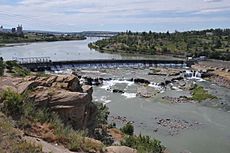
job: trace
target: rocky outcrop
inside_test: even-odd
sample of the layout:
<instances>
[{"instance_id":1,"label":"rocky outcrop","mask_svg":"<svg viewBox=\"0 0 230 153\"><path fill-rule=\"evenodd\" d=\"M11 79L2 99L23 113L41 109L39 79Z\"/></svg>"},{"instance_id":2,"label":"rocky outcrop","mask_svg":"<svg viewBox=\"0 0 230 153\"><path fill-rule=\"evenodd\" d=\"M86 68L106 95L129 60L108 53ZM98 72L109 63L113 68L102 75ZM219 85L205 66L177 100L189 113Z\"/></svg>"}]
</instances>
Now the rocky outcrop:
<instances>
[{"instance_id":1,"label":"rocky outcrop","mask_svg":"<svg viewBox=\"0 0 230 153\"><path fill-rule=\"evenodd\" d=\"M212 82L224 87L229 88L230 88L230 82L229 77L225 77L217 75L212 75L210 78L210 79Z\"/></svg>"},{"instance_id":2,"label":"rocky outcrop","mask_svg":"<svg viewBox=\"0 0 230 153\"><path fill-rule=\"evenodd\" d=\"M54 75L52 76L44 77L40 77L32 76L24 78L9 78L9 77L0 80L0 84L2 85L0 90L4 90L8 87L21 94L26 92L26 91L30 90L29 98L34 101L37 106L42 107L48 108L55 112L59 114L60 118L67 124L72 125L73 129L77 129L94 128L96 121L96 116L97 110L96 106L92 102L92 94L93 90L91 86L86 86L88 85L81 86L78 77L71 75Z\"/></svg>"},{"instance_id":3,"label":"rocky outcrop","mask_svg":"<svg viewBox=\"0 0 230 153\"><path fill-rule=\"evenodd\" d=\"M106 148L107 152L105 153L137 153L137 150L124 146L111 146Z\"/></svg>"},{"instance_id":4,"label":"rocky outcrop","mask_svg":"<svg viewBox=\"0 0 230 153\"><path fill-rule=\"evenodd\" d=\"M152 68L148 74L148 75L152 75L167 76L177 76L181 74L181 71L179 69L167 68L154 68L153 70Z\"/></svg>"}]
</instances>

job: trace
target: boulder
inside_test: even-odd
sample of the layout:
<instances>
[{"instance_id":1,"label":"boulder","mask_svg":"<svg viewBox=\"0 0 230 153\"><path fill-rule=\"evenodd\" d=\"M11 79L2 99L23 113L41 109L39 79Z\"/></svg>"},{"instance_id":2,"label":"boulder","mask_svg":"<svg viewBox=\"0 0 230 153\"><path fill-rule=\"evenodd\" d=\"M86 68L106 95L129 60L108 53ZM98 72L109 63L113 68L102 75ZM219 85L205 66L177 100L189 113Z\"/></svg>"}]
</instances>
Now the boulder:
<instances>
[{"instance_id":1,"label":"boulder","mask_svg":"<svg viewBox=\"0 0 230 153\"><path fill-rule=\"evenodd\" d=\"M120 94L124 93L124 91L117 89L113 89L112 92L115 93L122 93Z\"/></svg>"},{"instance_id":2,"label":"boulder","mask_svg":"<svg viewBox=\"0 0 230 153\"><path fill-rule=\"evenodd\" d=\"M146 84L150 84L150 81L149 81L145 79L139 78L135 78L134 81L136 83Z\"/></svg>"},{"instance_id":3,"label":"boulder","mask_svg":"<svg viewBox=\"0 0 230 153\"><path fill-rule=\"evenodd\" d=\"M137 95L144 98L149 98L157 94L157 92L154 88L147 86L141 86L137 88Z\"/></svg>"},{"instance_id":4,"label":"boulder","mask_svg":"<svg viewBox=\"0 0 230 153\"><path fill-rule=\"evenodd\" d=\"M107 147L106 150L107 150L106 153L137 153L137 150L124 146L109 146L111 147Z\"/></svg>"}]
</instances>

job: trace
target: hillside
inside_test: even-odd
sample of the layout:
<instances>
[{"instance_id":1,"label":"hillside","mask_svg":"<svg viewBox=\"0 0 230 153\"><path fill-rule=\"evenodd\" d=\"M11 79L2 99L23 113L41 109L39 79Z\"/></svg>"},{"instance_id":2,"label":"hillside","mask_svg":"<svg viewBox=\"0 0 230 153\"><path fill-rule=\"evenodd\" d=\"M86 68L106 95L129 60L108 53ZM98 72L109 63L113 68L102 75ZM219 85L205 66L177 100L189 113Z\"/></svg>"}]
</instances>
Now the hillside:
<instances>
[{"instance_id":1,"label":"hillside","mask_svg":"<svg viewBox=\"0 0 230 153\"><path fill-rule=\"evenodd\" d=\"M196 57L201 56L208 56L209 58L226 60L230 60L230 29L209 29L211 30L195 31L180 32L168 33L170 32L164 33L157 33L149 31L149 32L136 33L129 31L124 33L120 33L117 35L107 39L100 40L94 43L90 43L88 47L101 51L112 52L116 53L119 52L123 53L140 54L152 54L150 55L158 54L180 56L184 57L188 56L192 56Z\"/></svg>"}]
</instances>

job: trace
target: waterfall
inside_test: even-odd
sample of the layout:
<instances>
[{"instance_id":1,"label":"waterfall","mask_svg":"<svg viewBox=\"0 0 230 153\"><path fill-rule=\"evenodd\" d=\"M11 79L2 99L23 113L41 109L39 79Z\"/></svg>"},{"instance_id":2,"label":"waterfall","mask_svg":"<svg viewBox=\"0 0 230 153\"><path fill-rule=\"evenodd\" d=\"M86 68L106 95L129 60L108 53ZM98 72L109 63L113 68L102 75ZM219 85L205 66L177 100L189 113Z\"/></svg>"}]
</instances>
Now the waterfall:
<instances>
[{"instance_id":1,"label":"waterfall","mask_svg":"<svg viewBox=\"0 0 230 153\"><path fill-rule=\"evenodd\" d=\"M192 79L201 79L202 74L198 71L196 71L186 70L185 75L184 73L184 77Z\"/></svg>"}]
</instances>

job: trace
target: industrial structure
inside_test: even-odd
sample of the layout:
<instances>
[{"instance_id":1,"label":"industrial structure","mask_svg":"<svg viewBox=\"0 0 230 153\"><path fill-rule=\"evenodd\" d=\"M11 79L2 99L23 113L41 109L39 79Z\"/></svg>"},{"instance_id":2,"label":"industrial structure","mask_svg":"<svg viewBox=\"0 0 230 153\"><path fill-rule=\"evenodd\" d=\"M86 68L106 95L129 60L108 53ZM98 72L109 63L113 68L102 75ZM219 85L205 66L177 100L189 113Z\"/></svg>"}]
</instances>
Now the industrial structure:
<instances>
[{"instance_id":1,"label":"industrial structure","mask_svg":"<svg viewBox=\"0 0 230 153\"><path fill-rule=\"evenodd\" d=\"M1 24L0 26L0 33L10 33L20 35L24 34L23 33L23 26L22 25L18 25L16 28L8 29L4 29L4 28Z\"/></svg>"}]
</instances>

